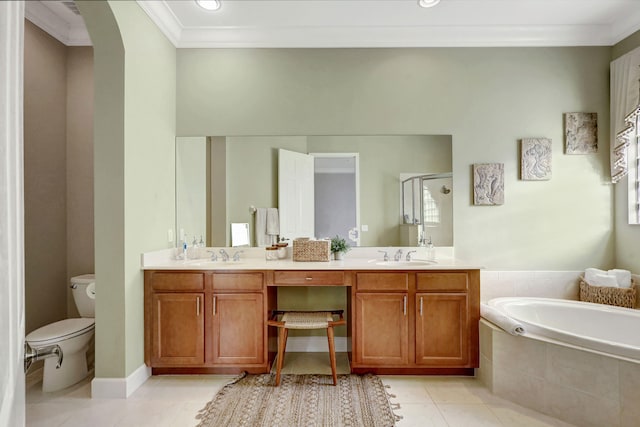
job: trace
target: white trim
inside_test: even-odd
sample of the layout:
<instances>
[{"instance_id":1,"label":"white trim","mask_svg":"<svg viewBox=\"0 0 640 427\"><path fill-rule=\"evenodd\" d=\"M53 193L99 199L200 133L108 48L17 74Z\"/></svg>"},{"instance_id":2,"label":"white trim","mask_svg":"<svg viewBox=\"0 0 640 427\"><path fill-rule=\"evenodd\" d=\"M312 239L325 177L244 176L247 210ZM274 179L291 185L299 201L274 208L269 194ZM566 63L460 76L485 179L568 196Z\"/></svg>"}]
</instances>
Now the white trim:
<instances>
[{"instance_id":1,"label":"white trim","mask_svg":"<svg viewBox=\"0 0 640 427\"><path fill-rule=\"evenodd\" d=\"M4 373L0 376L0 426L14 426L25 425L25 401L24 346L25 330L24 297L24 203L23 158L23 94L24 2L1 2L0 7L0 97L0 326L0 341L4 347L0 354L0 364Z\"/></svg>"},{"instance_id":2,"label":"white trim","mask_svg":"<svg viewBox=\"0 0 640 427\"><path fill-rule=\"evenodd\" d=\"M91 394L92 398L126 399L142 385L151 375L151 368L143 364L130 375L125 378L93 378L91 385Z\"/></svg>"},{"instance_id":3,"label":"white trim","mask_svg":"<svg viewBox=\"0 0 640 427\"><path fill-rule=\"evenodd\" d=\"M306 337L289 337L287 340L287 344L285 352L328 352L328 341L326 336L310 336ZM347 337L334 337L335 349L336 352L347 352Z\"/></svg>"},{"instance_id":4,"label":"white trim","mask_svg":"<svg viewBox=\"0 0 640 427\"><path fill-rule=\"evenodd\" d=\"M473 47L540 46L610 46L616 42L610 36L610 27L599 25L561 25L519 26L515 25L495 26L452 26L431 26L407 26L331 27L280 27L246 28L232 27L210 28L183 28L175 47L182 48L356 48L363 47ZM152 20L167 34L164 29L165 23L157 21L151 16Z\"/></svg>"},{"instance_id":5,"label":"white trim","mask_svg":"<svg viewBox=\"0 0 640 427\"><path fill-rule=\"evenodd\" d=\"M92 44L88 31L84 25L76 25L72 26L39 1L26 1L25 13L25 17L34 24L67 46L91 46Z\"/></svg>"},{"instance_id":6,"label":"white trim","mask_svg":"<svg viewBox=\"0 0 640 427\"><path fill-rule=\"evenodd\" d=\"M183 32L183 27L171 10L165 1L149 0L137 0L137 3L161 31L175 47L179 47Z\"/></svg>"}]
</instances>

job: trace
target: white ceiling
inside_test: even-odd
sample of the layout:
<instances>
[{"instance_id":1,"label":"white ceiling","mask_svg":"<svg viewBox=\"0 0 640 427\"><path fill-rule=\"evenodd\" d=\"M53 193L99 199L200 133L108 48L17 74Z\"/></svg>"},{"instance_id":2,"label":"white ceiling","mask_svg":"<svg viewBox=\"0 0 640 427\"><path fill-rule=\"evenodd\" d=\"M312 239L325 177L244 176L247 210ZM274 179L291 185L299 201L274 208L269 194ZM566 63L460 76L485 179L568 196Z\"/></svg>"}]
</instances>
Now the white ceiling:
<instances>
[{"instance_id":1,"label":"white ceiling","mask_svg":"<svg viewBox=\"0 0 640 427\"><path fill-rule=\"evenodd\" d=\"M222 7L216 12L204 11L191 0L138 0L136 1L177 48L213 47L430 47L465 46L610 46L640 29L640 0L441 0L440 5L427 9L419 8L416 0L222 0ZM80 17L74 15L59 1L27 1L26 17L67 45L91 44Z\"/></svg>"}]
</instances>

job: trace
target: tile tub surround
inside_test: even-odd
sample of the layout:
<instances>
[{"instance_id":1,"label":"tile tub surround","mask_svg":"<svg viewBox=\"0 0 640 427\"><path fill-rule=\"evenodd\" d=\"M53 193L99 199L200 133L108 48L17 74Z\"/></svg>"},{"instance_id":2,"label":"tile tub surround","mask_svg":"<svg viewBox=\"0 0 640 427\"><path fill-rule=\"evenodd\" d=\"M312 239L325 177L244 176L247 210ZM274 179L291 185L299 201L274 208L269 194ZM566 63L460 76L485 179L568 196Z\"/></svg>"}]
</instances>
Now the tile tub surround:
<instances>
[{"instance_id":1,"label":"tile tub surround","mask_svg":"<svg viewBox=\"0 0 640 427\"><path fill-rule=\"evenodd\" d=\"M637 426L640 415L637 399L640 388L640 362L611 357L550 341L542 341L526 337L514 337L482 319L480 326L480 367L477 373L480 381L495 394L518 404L574 424L587 427L628 427Z\"/></svg>"},{"instance_id":2,"label":"tile tub surround","mask_svg":"<svg viewBox=\"0 0 640 427\"><path fill-rule=\"evenodd\" d=\"M537 297L575 300L579 300L579 278L584 275L584 271L494 271L480 270L481 289L480 300L485 303L493 298L504 297ZM640 291L637 295L636 308L640 308ZM632 274L637 283L640 283L640 275Z\"/></svg>"},{"instance_id":3,"label":"tile tub surround","mask_svg":"<svg viewBox=\"0 0 640 427\"><path fill-rule=\"evenodd\" d=\"M498 297L538 297L577 300L579 293L578 279L585 271L491 271L481 270L481 302L485 302Z\"/></svg>"}]
</instances>

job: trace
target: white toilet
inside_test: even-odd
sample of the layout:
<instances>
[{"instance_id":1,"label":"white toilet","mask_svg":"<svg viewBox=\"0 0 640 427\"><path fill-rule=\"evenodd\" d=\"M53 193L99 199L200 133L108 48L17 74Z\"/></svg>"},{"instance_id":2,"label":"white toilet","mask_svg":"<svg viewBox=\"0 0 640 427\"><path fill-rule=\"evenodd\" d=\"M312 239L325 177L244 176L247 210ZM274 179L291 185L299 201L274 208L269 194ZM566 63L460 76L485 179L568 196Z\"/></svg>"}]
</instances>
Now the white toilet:
<instances>
[{"instance_id":1,"label":"white toilet","mask_svg":"<svg viewBox=\"0 0 640 427\"><path fill-rule=\"evenodd\" d=\"M63 357L62 365L57 369L57 358L47 358L44 363L43 392L53 392L70 386L85 378L88 373L86 354L91 340L94 334L95 298L95 275L90 274L72 277L70 281L74 300L81 318L74 318L62 320L42 327L28 334L24 340L34 349L38 349L49 346L57 345L61 348Z\"/></svg>"}]
</instances>

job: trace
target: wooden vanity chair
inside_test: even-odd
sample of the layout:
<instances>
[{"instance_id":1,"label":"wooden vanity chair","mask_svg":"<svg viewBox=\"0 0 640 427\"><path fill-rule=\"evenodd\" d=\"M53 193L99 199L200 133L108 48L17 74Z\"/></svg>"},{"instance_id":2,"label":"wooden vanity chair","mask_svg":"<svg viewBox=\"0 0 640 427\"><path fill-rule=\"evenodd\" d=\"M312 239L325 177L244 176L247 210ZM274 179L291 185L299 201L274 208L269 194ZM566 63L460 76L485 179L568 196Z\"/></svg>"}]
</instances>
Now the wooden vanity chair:
<instances>
[{"instance_id":1,"label":"wooden vanity chair","mask_svg":"<svg viewBox=\"0 0 640 427\"><path fill-rule=\"evenodd\" d=\"M343 316L343 310L321 311L288 311L274 310L271 316L267 322L268 326L274 326L279 328L279 336L276 375L276 386L279 386L281 377L281 371L285 354L286 344L289 329L326 329L328 341L330 359L333 381L333 386L337 385L336 361L334 339L334 326L344 325L346 322ZM338 320L334 320L334 316L338 316Z\"/></svg>"}]
</instances>

